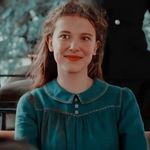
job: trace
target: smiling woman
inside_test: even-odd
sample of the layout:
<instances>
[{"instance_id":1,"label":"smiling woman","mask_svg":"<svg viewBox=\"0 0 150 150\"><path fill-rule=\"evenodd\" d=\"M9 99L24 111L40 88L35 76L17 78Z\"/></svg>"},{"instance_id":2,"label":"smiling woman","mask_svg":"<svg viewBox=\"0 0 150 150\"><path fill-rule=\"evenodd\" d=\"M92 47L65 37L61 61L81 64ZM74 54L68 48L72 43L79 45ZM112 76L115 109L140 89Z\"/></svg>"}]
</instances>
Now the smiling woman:
<instances>
[{"instance_id":1,"label":"smiling woman","mask_svg":"<svg viewBox=\"0 0 150 150\"><path fill-rule=\"evenodd\" d=\"M105 19L105 11L100 8L98 10L94 7L81 2L69 1L50 12L44 24L42 39L37 48L37 57L31 70L31 76L34 82L33 90L23 95L19 101L17 108L15 134L15 139L26 139L32 145L38 149L43 150L53 149L54 150L81 150L85 149L104 150L134 150L147 150L147 144L140 112L134 94L127 88L123 88L111 85L102 80L101 64L103 53L103 49L107 27L107 23Z\"/></svg>"},{"instance_id":2,"label":"smiling woman","mask_svg":"<svg viewBox=\"0 0 150 150\"><path fill-rule=\"evenodd\" d=\"M82 17L75 15L71 15L73 16L64 16L60 18L56 21L55 28L55 29L52 36L48 38L48 45L50 52L54 52L54 57L56 61L58 69L58 79L61 83L63 76L64 72L65 74L65 78L68 80L71 76L70 76L69 72L73 72L79 75L81 80L81 77L86 78L84 77L88 78L88 66L90 63L92 59L93 55L96 55L96 51L100 45L100 41L96 39L96 32L93 25L86 19ZM73 21L77 22L73 24L72 23ZM75 77L73 76L71 77L73 78ZM65 83L67 83L66 80ZM74 92L76 91L71 91Z\"/></svg>"}]
</instances>

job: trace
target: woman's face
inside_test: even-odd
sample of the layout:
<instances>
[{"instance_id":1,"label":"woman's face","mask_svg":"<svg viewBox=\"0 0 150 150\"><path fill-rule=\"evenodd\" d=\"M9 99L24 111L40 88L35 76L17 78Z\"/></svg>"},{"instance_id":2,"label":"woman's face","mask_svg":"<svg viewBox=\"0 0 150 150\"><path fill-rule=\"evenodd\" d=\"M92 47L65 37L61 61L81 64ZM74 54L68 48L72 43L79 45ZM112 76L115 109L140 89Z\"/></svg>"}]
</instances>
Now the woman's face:
<instances>
[{"instance_id":1,"label":"woman's face","mask_svg":"<svg viewBox=\"0 0 150 150\"><path fill-rule=\"evenodd\" d=\"M96 49L98 48L99 43L96 39L96 32L92 24L85 18L78 16L64 16L59 18L56 22L54 31L53 35L49 40L49 47L50 51L54 53L54 57L57 64L58 72L58 74L62 72L75 73L82 71L86 72L87 74L87 69L90 62L91 62L92 58L96 53Z\"/></svg>"}]
</instances>

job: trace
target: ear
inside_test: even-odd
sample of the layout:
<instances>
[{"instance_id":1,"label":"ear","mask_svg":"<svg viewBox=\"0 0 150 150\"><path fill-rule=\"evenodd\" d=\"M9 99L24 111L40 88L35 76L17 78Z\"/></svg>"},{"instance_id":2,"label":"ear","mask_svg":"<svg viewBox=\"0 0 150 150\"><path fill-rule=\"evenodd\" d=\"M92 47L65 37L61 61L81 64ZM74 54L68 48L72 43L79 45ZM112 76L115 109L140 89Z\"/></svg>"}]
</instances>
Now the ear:
<instances>
[{"instance_id":1,"label":"ear","mask_svg":"<svg viewBox=\"0 0 150 150\"><path fill-rule=\"evenodd\" d=\"M96 54L97 49L100 47L100 41L98 41L100 40L96 41L95 47L93 55L97 55Z\"/></svg>"},{"instance_id":2,"label":"ear","mask_svg":"<svg viewBox=\"0 0 150 150\"><path fill-rule=\"evenodd\" d=\"M47 35L46 42L50 52L53 52L52 43L52 39L49 35L48 37Z\"/></svg>"}]
</instances>

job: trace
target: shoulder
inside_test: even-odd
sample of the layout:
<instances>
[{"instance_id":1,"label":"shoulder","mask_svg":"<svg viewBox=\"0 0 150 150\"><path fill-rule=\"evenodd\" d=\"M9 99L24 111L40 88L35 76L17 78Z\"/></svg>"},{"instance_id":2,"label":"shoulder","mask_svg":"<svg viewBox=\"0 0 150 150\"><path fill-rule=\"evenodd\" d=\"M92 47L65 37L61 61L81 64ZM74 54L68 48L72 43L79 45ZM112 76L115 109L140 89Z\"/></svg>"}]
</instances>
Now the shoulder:
<instances>
[{"instance_id":1,"label":"shoulder","mask_svg":"<svg viewBox=\"0 0 150 150\"><path fill-rule=\"evenodd\" d=\"M131 89L130 89L127 87L122 87L114 85L109 84L108 92L110 95L110 97L116 97L116 98L119 103L121 112L124 113L131 112L133 111L139 113L139 107L135 96Z\"/></svg>"},{"instance_id":2,"label":"shoulder","mask_svg":"<svg viewBox=\"0 0 150 150\"><path fill-rule=\"evenodd\" d=\"M108 95L115 96L116 95L120 95L122 98L122 96L125 97L127 96L128 97L132 96L131 97L134 95L132 91L128 88L126 87L122 87L115 85L109 83L105 81L97 79L96 83L97 81L97 88L100 87L104 87L105 91L105 94Z\"/></svg>"},{"instance_id":3,"label":"shoulder","mask_svg":"<svg viewBox=\"0 0 150 150\"><path fill-rule=\"evenodd\" d=\"M110 84L104 81L98 80L97 79L98 84L96 85L100 84L98 85L102 84L101 86L103 85L105 87L105 91L103 97L105 97L105 99L106 99L110 102L117 102L120 106L123 105L125 104L123 103L127 103L131 101L133 102L137 101L136 100L135 96L131 89L130 89L126 87L121 87L116 85Z\"/></svg>"},{"instance_id":4,"label":"shoulder","mask_svg":"<svg viewBox=\"0 0 150 150\"><path fill-rule=\"evenodd\" d=\"M26 93L22 96L21 97L18 103L18 105L26 106L30 106L29 105L35 109L35 110L39 110L47 106L47 104L49 101L48 102L49 97L47 89L47 84L39 88L36 88Z\"/></svg>"},{"instance_id":5,"label":"shoulder","mask_svg":"<svg viewBox=\"0 0 150 150\"><path fill-rule=\"evenodd\" d=\"M123 94L125 96L133 96L134 95L132 91L132 90L127 87L122 87L117 85L111 84L105 81L98 80L99 84L102 84L106 86L107 88L107 92L111 93L112 95L113 93L116 94L118 93L122 95Z\"/></svg>"},{"instance_id":6,"label":"shoulder","mask_svg":"<svg viewBox=\"0 0 150 150\"><path fill-rule=\"evenodd\" d=\"M34 102L33 97L31 93L32 92L28 92L26 93L22 96L21 97L19 100L17 105L17 109L19 110L23 109L21 110L26 110L30 109L34 107Z\"/></svg>"},{"instance_id":7,"label":"shoulder","mask_svg":"<svg viewBox=\"0 0 150 150\"><path fill-rule=\"evenodd\" d=\"M43 88L38 88L27 92L21 96L18 102L18 105L34 105L35 101L35 100L34 96L38 94L36 93L41 93L40 89L44 88L42 87Z\"/></svg>"}]
</instances>

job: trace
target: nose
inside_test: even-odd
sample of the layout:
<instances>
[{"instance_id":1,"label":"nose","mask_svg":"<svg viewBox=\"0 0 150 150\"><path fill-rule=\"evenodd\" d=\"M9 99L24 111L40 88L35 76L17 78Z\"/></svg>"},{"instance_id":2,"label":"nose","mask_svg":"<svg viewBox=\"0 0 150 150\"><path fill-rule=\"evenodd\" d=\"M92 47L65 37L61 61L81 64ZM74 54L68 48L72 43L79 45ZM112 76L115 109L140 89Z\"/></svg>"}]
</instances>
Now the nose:
<instances>
[{"instance_id":1,"label":"nose","mask_svg":"<svg viewBox=\"0 0 150 150\"><path fill-rule=\"evenodd\" d=\"M76 40L74 40L70 42L69 50L74 53L78 52L79 50L79 42Z\"/></svg>"}]
</instances>

